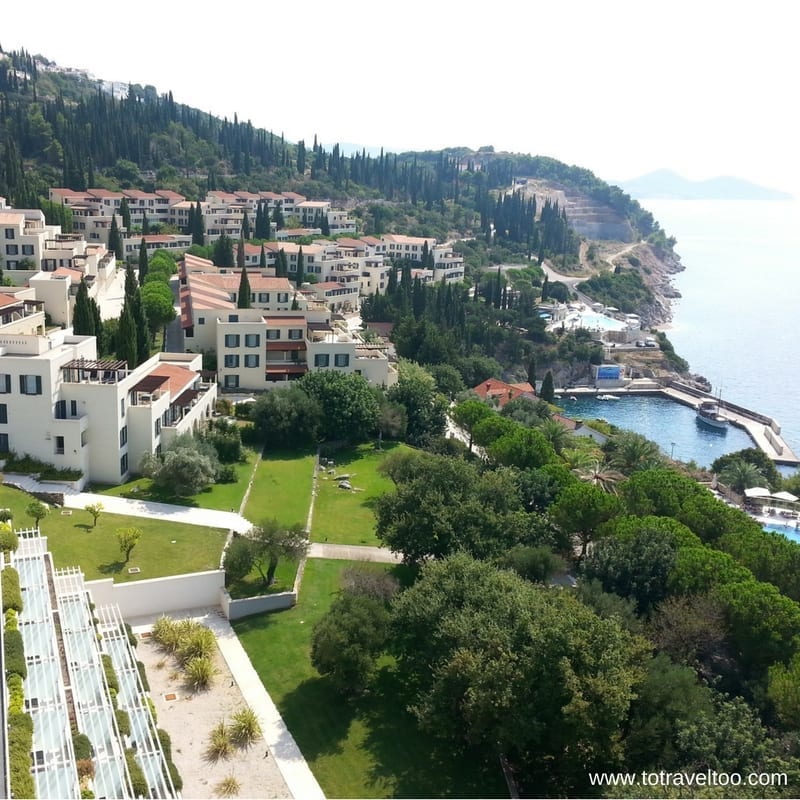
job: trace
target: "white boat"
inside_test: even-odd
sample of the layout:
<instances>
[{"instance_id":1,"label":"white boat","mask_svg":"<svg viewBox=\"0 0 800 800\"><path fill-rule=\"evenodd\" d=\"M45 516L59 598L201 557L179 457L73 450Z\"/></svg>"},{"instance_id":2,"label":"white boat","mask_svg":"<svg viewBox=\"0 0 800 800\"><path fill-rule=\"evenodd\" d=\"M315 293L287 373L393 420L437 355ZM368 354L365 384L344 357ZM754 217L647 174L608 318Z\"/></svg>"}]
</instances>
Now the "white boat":
<instances>
[{"instance_id":1,"label":"white boat","mask_svg":"<svg viewBox=\"0 0 800 800\"><path fill-rule=\"evenodd\" d=\"M706 400L700 402L696 408L696 417L697 421L719 431L726 431L729 424L729 419L721 413L718 401L714 400Z\"/></svg>"},{"instance_id":2,"label":"white boat","mask_svg":"<svg viewBox=\"0 0 800 800\"><path fill-rule=\"evenodd\" d=\"M608 394L597 395L597 399L601 401L613 401L621 399L617 396Z\"/></svg>"}]
</instances>

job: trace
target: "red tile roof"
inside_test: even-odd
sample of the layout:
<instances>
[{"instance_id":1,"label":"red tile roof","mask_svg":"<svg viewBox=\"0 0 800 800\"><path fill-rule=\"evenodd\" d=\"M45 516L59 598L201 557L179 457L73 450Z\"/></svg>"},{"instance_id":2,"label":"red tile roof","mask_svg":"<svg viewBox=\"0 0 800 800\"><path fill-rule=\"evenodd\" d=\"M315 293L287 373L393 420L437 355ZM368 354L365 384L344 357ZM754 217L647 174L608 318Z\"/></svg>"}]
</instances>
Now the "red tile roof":
<instances>
[{"instance_id":1,"label":"red tile roof","mask_svg":"<svg viewBox=\"0 0 800 800\"><path fill-rule=\"evenodd\" d=\"M477 394L483 399L496 399L499 406L502 407L508 402L521 396L535 397L535 391L529 382L511 384L497 379L490 378L472 389Z\"/></svg>"}]
</instances>

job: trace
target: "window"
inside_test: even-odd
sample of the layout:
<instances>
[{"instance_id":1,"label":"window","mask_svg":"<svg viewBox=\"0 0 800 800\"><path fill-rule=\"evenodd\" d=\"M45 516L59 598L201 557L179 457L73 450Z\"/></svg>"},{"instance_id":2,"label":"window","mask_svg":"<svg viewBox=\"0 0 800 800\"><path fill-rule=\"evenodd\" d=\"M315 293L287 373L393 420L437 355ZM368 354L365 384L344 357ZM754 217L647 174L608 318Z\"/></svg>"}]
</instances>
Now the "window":
<instances>
[{"instance_id":1,"label":"window","mask_svg":"<svg viewBox=\"0 0 800 800\"><path fill-rule=\"evenodd\" d=\"M245 334L245 346L249 348L256 347L260 347L260 334Z\"/></svg>"},{"instance_id":2,"label":"window","mask_svg":"<svg viewBox=\"0 0 800 800\"><path fill-rule=\"evenodd\" d=\"M4 453L8 453L10 451L9 438L8 434L4 433L0 433L0 452Z\"/></svg>"},{"instance_id":3,"label":"window","mask_svg":"<svg viewBox=\"0 0 800 800\"><path fill-rule=\"evenodd\" d=\"M205 317L198 317L198 325L204 325L205 323Z\"/></svg>"},{"instance_id":4,"label":"window","mask_svg":"<svg viewBox=\"0 0 800 800\"><path fill-rule=\"evenodd\" d=\"M237 314L229 314L228 317L228 321L231 322L238 322L239 320L239 315Z\"/></svg>"},{"instance_id":5,"label":"window","mask_svg":"<svg viewBox=\"0 0 800 800\"><path fill-rule=\"evenodd\" d=\"M55 454L64 454L64 436L55 436Z\"/></svg>"},{"instance_id":6,"label":"window","mask_svg":"<svg viewBox=\"0 0 800 800\"><path fill-rule=\"evenodd\" d=\"M125 399L121 397L120 402L120 414L121 418L125 418Z\"/></svg>"},{"instance_id":7,"label":"window","mask_svg":"<svg viewBox=\"0 0 800 800\"><path fill-rule=\"evenodd\" d=\"M224 340L225 347L239 347L240 343L240 336L237 334L226 334Z\"/></svg>"},{"instance_id":8,"label":"window","mask_svg":"<svg viewBox=\"0 0 800 800\"><path fill-rule=\"evenodd\" d=\"M225 388L238 388L239 384L239 375L226 375L225 377L224 384Z\"/></svg>"},{"instance_id":9,"label":"window","mask_svg":"<svg viewBox=\"0 0 800 800\"><path fill-rule=\"evenodd\" d=\"M11 392L11 374L0 374L0 394L6 394Z\"/></svg>"},{"instance_id":10,"label":"window","mask_svg":"<svg viewBox=\"0 0 800 800\"><path fill-rule=\"evenodd\" d=\"M5 228L5 238L11 240L15 239L15 230L12 228Z\"/></svg>"},{"instance_id":11,"label":"window","mask_svg":"<svg viewBox=\"0 0 800 800\"><path fill-rule=\"evenodd\" d=\"M66 419L66 400L61 400L56 402L55 407L55 419Z\"/></svg>"},{"instance_id":12,"label":"window","mask_svg":"<svg viewBox=\"0 0 800 800\"><path fill-rule=\"evenodd\" d=\"M349 366L349 354L335 354L334 362L336 367L345 367Z\"/></svg>"},{"instance_id":13,"label":"window","mask_svg":"<svg viewBox=\"0 0 800 800\"><path fill-rule=\"evenodd\" d=\"M303 337L303 329L290 329L288 333L288 338L291 340L301 340Z\"/></svg>"},{"instance_id":14,"label":"window","mask_svg":"<svg viewBox=\"0 0 800 800\"><path fill-rule=\"evenodd\" d=\"M4 403L0 405L0 423L7 424L8 420L7 411L7 405Z\"/></svg>"},{"instance_id":15,"label":"window","mask_svg":"<svg viewBox=\"0 0 800 800\"><path fill-rule=\"evenodd\" d=\"M70 416L73 417L78 417L77 401L73 400L71 401L70 402Z\"/></svg>"},{"instance_id":16,"label":"window","mask_svg":"<svg viewBox=\"0 0 800 800\"><path fill-rule=\"evenodd\" d=\"M29 244L22 244L22 255L26 255L30 256L34 254L34 246Z\"/></svg>"},{"instance_id":17,"label":"window","mask_svg":"<svg viewBox=\"0 0 800 800\"><path fill-rule=\"evenodd\" d=\"M123 426L119 433L119 443L121 447L127 444L128 439L128 435L127 426Z\"/></svg>"},{"instance_id":18,"label":"window","mask_svg":"<svg viewBox=\"0 0 800 800\"><path fill-rule=\"evenodd\" d=\"M259 366L259 354L247 354L244 358L244 366L248 368L254 368Z\"/></svg>"},{"instance_id":19,"label":"window","mask_svg":"<svg viewBox=\"0 0 800 800\"><path fill-rule=\"evenodd\" d=\"M88 441L88 432L89 431L85 430L81 432L81 447L83 447L87 445Z\"/></svg>"},{"instance_id":20,"label":"window","mask_svg":"<svg viewBox=\"0 0 800 800\"><path fill-rule=\"evenodd\" d=\"M120 459L120 475L123 476L128 472L128 455L126 452Z\"/></svg>"},{"instance_id":21,"label":"window","mask_svg":"<svg viewBox=\"0 0 800 800\"><path fill-rule=\"evenodd\" d=\"M268 329L265 334L267 340L278 340L280 337L280 330L276 329Z\"/></svg>"},{"instance_id":22,"label":"window","mask_svg":"<svg viewBox=\"0 0 800 800\"><path fill-rule=\"evenodd\" d=\"M154 435L157 436L160 434L162 425L161 423L161 419L160 418L155 421L154 428Z\"/></svg>"},{"instance_id":23,"label":"window","mask_svg":"<svg viewBox=\"0 0 800 800\"><path fill-rule=\"evenodd\" d=\"M280 303L285 303L289 301L289 298L288 293L278 293L277 296L277 302Z\"/></svg>"},{"instance_id":24,"label":"window","mask_svg":"<svg viewBox=\"0 0 800 800\"><path fill-rule=\"evenodd\" d=\"M238 368L239 364L239 355L229 355L224 355L224 368Z\"/></svg>"},{"instance_id":25,"label":"window","mask_svg":"<svg viewBox=\"0 0 800 800\"><path fill-rule=\"evenodd\" d=\"M261 303L269 303L269 293L259 293L258 296L258 302Z\"/></svg>"},{"instance_id":26,"label":"window","mask_svg":"<svg viewBox=\"0 0 800 800\"><path fill-rule=\"evenodd\" d=\"M314 365L316 367L325 367L329 366L329 360L330 362L329 354L315 354Z\"/></svg>"},{"instance_id":27,"label":"window","mask_svg":"<svg viewBox=\"0 0 800 800\"><path fill-rule=\"evenodd\" d=\"M18 255L18 246L16 245L7 245L6 247L6 251L7 255Z\"/></svg>"},{"instance_id":28,"label":"window","mask_svg":"<svg viewBox=\"0 0 800 800\"><path fill-rule=\"evenodd\" d=\"M35 375L20 375L20 393L28 395L38 395L42 394L42 385L41 376Z\"/></svg>"}]
</instances>

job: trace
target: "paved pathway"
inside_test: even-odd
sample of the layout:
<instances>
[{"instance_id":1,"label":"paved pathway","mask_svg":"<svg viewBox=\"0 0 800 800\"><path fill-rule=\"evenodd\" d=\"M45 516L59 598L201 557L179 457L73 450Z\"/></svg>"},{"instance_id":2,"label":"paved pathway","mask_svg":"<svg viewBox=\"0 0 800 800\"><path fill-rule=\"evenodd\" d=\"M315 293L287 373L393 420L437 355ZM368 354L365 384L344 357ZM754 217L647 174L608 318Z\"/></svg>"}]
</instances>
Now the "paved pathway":
<instances>
[{"instance_id":1,"label":"paved pathway","mask_svg":"<svg viewBox=\"0 0 800 800\"><path fill-rule=\"evenodd\" d=\"M401 563L402 556L386 548L367 546L346 545L326 543L311 543L307 556L313 558L364 561L384 563Z\"/></svg>"}]
</instances>

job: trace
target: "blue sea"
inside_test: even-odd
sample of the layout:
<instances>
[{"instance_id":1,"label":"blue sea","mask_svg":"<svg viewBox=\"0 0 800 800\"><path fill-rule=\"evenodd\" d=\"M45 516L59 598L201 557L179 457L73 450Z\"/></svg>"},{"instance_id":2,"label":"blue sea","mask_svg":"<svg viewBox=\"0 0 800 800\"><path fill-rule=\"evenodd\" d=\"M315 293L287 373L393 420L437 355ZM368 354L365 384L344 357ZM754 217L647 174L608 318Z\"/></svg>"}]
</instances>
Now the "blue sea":
<instances>
[{"instance_id":1,"label":"blue sea","mask_svg":"<svg viewBox=\"0 0 800 800\"><path fill-rule=\"evenodd\" d=\"M800 348L796 342L800 307L800 279L797 272L800 255L800 201L749 201L642 200L641 204L651 212L668 235L673 236L685 270L672 281L682 297L674 302L672 324L663 328L679 354L689 362L691 371L707 378L723 398L773 417L780 425L788 445L800 456L800 404L797 396L800 383ZM691 409L666 401L670 409L651 399L628 402L577 401L595 403L598 408L569 408L566 413L605 417L623 427L636 430L657 442L668 455L672 450L675 458L706 466L720 454L754 445L743 431L730 428L725 435L699 429Z\"/></svg>"}]
</instances>

